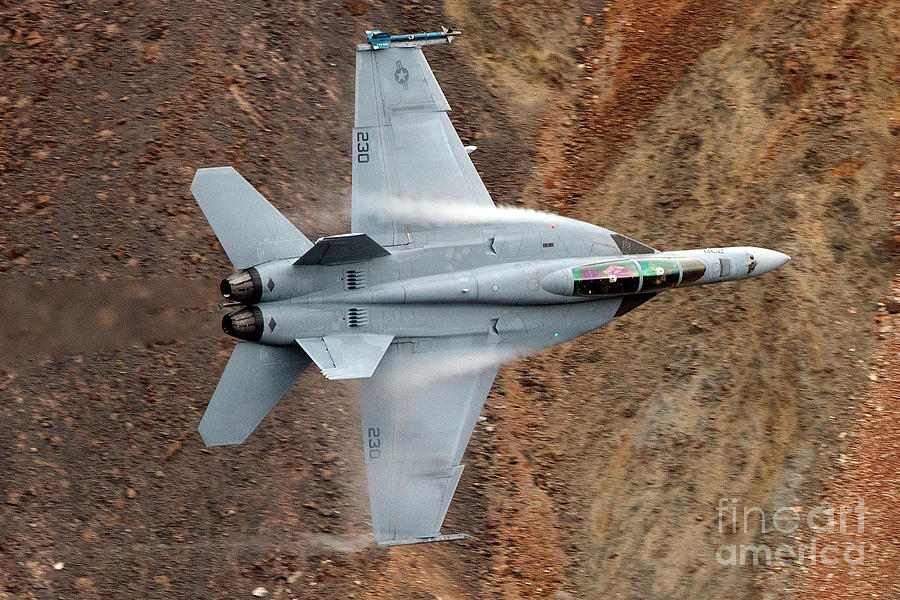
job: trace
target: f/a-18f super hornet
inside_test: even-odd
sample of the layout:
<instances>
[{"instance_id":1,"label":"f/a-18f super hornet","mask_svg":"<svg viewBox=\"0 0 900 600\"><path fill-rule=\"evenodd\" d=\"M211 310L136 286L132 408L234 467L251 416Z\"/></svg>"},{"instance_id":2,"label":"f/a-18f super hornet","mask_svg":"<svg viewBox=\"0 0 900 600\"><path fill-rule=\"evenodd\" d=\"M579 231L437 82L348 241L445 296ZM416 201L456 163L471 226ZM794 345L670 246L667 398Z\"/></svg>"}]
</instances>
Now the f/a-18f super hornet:
<instances>
[{"instance_id":1,"label":"f/a-18f super hornet","mask_svg":"<svg viewBox=\"0 0 900 600\"><path fill-rule=\"evenodd\" d=\"M436 33L392 36L375 30L356 49L356 97L352 147L351 233L320 238L313 244L231 167L199 169L190 189L237 271L221 282L221 294L233 304L244 305L223 318L223 331L243 341L237 344L198 428L206 445L241 444L312 361L329 379L358 379L364 451L375 541L382 546L463 538L467 535L442 535L439 531L463 469L460 463L500 363L568 341L602 326L667 289L751 278L773 270L790 259L783 253L756 247L709 248L661 252L628 237L594 225L550 214L495 206L448 117L449 106L422 52L421 45L450 42L460 32L444 30Z\"/></svg>"}]
</instances>

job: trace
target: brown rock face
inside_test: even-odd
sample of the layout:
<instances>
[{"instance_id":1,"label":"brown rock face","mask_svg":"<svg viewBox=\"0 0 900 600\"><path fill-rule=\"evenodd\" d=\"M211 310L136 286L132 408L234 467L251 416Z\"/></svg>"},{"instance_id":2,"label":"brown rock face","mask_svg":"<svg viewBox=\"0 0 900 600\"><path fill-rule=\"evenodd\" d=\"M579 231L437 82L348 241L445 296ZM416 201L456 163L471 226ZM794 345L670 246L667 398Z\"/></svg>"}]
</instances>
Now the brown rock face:
<instances>
[{"instance_id":1,"label":"brown rock face","mask_svg":"<svg viewBox=\"0 0 900 600\"><path fill-rule=\"evenodd\" d=\"M102 598L126 588L134 597L235 598L263 587L271 598L789 598L803 584L806 596L890 597L896 584L891 495L896 488L895 332L894 303L879 312L873 300L892 298L900 188L900 82L895 60L900 18L898 2L582 1L308 2L0 2L3 86L0 95L0 384L0 596ZM466 542L385 550L373 548L355 390L307 372L242 447L204 449L195 429L235 342L219 332L218 282L233 269L188 191L196 168L232 164L311 238L348 232L354 75L353 50L366 28L391 26L426 32L446 23L466 32L453 45L425 49L462 140L480 147L471 157L497 203L562 212L663 248L750 244L773 247L795 258L783 271L740 284L668 292L585 338L502 368L464 459L467 466L443 529L474 535ZM766 511L844 501L848 494L863 494L877 510L865 569L811 571L805 584L799 566L722 566L715 557L722 544L786 543L759 530L722 534L716 522L719 499L735 498Z\"/></svg>"}]
</instances>

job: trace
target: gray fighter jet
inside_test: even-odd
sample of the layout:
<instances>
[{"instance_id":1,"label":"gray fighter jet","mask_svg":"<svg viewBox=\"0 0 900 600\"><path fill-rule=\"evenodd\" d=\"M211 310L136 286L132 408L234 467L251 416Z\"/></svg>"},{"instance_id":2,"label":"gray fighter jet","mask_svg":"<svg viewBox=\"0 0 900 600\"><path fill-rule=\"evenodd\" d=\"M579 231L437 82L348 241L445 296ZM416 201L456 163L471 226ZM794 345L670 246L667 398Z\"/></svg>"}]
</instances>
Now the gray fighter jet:
<instances>
[{"instance_id":1,"label":"gray fighter jet","mask_svg":"<svg viewBox=\"0 0 900 600\"><path fill-rule=\"evenodd\" d=\"M351 234L319 238L314 245L231 167L199 169L190 188L236 270L221 283L221 294L233 304L244 305L223 318L223 331L243 341L237 344L198 428L207 446L242 443L311 361L330 379L359 379L362 436L375 540L380 546L458 539L466 535L442 535L439 531L463 469L460 463L500 363L574 339L623 315L666 289L745 279L771 271L790 259L783 253L756 247L711 248L661 252L611 230L555 215L495 206L448 117L450 108L419 47L449 41L460 32L446 31L402 37L369 31L367 43L356 46L356 98L352 148Z\"/></svg>"}]
</instances>

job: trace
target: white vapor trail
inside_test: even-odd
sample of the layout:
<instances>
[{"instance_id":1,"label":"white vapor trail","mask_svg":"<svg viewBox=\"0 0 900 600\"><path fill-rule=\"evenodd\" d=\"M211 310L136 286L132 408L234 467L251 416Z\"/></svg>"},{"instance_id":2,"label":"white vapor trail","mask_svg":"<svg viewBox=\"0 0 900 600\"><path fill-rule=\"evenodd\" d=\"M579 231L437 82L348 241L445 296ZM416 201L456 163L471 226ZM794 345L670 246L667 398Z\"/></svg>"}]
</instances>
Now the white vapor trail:
<instances>
[{"instance_id":1,"label":"white vapor trail","mask_svg":"<svg viewBox=\"0 0 900 600\"><path fill-rule=\"evenodd\" d=\"M485 206L455 201L440 202L430 202L425 211L420 200L397 198L391 198L379 206L378 217L410 223L425 224L452 224L459 225L501 223L550 223L558 221L562 218L551 213L526 208L511 206Z\"/></svg>"},{"instance_id":2,"label":"white vapor trail","mask_svg":"<svg viewBox=\"0 0 900 600\"><path fill-rule=\"evenodd\" d=\"M435 380L443 380L448 377L470 375L522 358L536 351L534 348L473 348L445 349L413 354L417 367L394 372L390 385L394 385L403 390L407 390L410 384L426 384Z\"/></svg>"}]
</instances>

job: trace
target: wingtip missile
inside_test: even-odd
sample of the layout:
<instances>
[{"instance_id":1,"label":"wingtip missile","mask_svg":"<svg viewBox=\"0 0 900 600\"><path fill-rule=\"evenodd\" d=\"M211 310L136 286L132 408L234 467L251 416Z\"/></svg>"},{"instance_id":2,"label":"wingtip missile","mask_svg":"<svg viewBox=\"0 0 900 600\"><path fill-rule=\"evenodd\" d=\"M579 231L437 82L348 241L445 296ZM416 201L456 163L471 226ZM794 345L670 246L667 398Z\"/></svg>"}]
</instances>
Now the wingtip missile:
<instances>
[{"instance_id":1,"label":"wingtip missile","mask_svg":"<svg viewBox=\"0 0 900 600\"><path fill-rule=\"evenodd\" d=\"M461 30L456 30L442 26L441 31L420 33L392 35L386 32L379 30L366 30L366 42L375 50L385 49L390 47L395 44L404 47L409 47L445 43L451 43L453 38L462 34Z\"/></svg>"}]
</instances>

